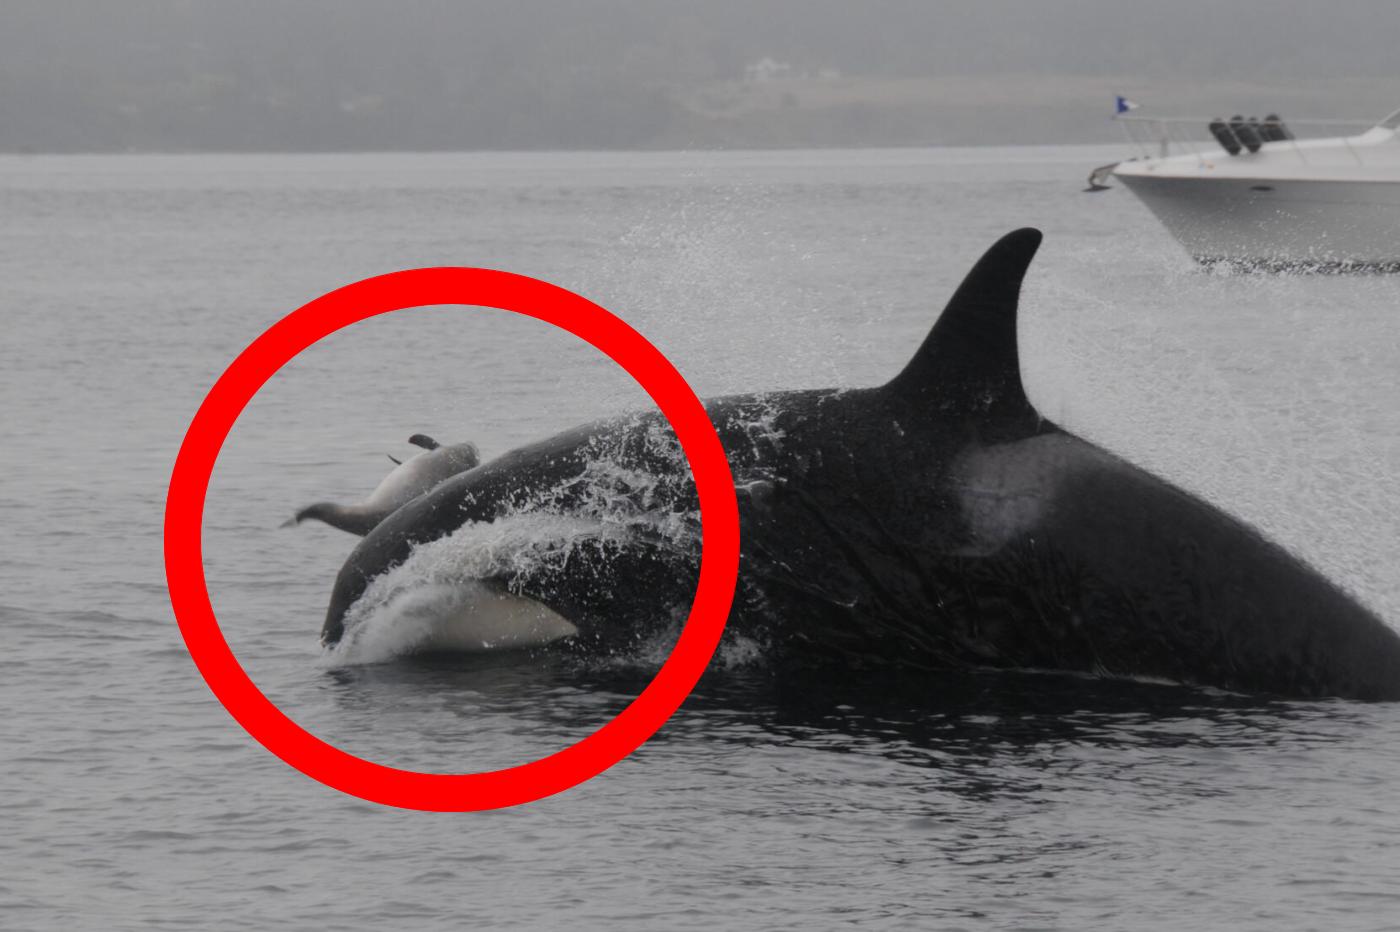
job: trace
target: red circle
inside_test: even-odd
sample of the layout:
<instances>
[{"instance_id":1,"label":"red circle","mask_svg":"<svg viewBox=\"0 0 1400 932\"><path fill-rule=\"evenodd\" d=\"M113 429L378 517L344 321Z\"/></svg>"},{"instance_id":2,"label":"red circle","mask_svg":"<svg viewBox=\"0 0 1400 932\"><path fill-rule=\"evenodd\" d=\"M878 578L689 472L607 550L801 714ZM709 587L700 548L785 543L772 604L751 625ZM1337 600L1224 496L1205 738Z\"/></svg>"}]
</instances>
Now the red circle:
<instances>
[{"instance_id":1,"label":"red circle","mask_svg":"<svg viewBox=\"0 0 1400 932\"><path fill-rule=\"evenodd\" d=\"M720 641L738 580L739 531L736 495L724 448L702 404L674 366L640 334L612 313L562 288L524 276L493 270L445 267L399 271L350 284L314 300L274 324L233 361L207 394L187 431L174 464L166 501L164 548L167 583L178 625L195 663L216 697L253 738L289 765L326 785L367 800L409 809L457 811L503 808L559 793L609 768L644 743L679 707L695 685ZM673 427L695 477L703 529L700 575L691 611L673 652L646 688L623 711L586 738L548 757L503 770L462 774L423 773L384 766L340 750L301 728L264 696L242 668L221 633L208 594L202 559L202 517L210 475L225 438L249 400L285 363L318 340L356 321L409 307L458 304L501 308L551 323L584 339L625 368L656 402Z\"/></svg>"}]
</instances>

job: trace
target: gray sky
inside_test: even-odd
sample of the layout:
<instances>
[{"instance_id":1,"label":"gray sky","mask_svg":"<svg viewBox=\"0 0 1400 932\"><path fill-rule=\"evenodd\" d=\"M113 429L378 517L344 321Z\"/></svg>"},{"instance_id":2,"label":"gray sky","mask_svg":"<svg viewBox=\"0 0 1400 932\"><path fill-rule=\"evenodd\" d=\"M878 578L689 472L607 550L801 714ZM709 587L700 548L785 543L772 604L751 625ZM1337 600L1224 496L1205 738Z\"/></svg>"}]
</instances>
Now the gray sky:
<instances>
[{"instance_id":1,"label":"gray sky","mask_svg":"<svg viewBox=\"0 0 1400 932\"><path fill-rule=\"evenodd\" d=\"M1400 3L1395 0L1173 0L1169 3L1133 3L1126 0L921 0L551 0L0 0L0 151L618 148L1087 142L1120 138L1108 118L1113 93L1125 93L1153 112L1231 113L1378 118L1400 106Z\"/></svg>"}]
</instances>

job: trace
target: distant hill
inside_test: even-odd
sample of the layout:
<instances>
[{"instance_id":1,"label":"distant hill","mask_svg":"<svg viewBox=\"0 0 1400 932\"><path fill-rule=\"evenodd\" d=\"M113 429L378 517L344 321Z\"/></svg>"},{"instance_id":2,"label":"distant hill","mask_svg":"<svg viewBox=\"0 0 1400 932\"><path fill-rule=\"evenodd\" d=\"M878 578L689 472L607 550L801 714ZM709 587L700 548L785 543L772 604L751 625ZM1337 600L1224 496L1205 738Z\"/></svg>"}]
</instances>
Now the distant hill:
<instances>
[{"instance_id":1,"label":"distant hill","mask_svg":"<svg viewBox=\"0 0 1400 932\"><path fill-rule=\"evenodd\" d=\"M1374 117L1400 106L1393 56L1400 5L1388 0L1288 5L1266 0L1181 0L1169 5L1126 5L1116 0L940 0L706 0L514 0L0 0L0 151L479 149L829 146L1073 142L1117 139L1108 115L1112 93L1124 93L1161 112L1245 112Z\"/></svg>"}]
</instances>

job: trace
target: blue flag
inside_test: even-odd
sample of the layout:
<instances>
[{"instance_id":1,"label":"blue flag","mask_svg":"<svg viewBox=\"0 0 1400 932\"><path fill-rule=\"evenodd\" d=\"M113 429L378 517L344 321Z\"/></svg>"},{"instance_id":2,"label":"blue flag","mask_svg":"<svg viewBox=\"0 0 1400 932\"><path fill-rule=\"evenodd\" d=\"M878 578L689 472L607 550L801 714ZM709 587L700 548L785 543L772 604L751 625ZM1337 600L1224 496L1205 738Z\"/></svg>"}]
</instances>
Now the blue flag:
<instances>
[{"instance_id":1,"label":"blue flag","mask_svg":"<svg viewBox=\"0 0 1400 932\"><path fill-rule=\"evenodd\" d=\"M1139 105L1123 96L1115 96L1116 106L1116 114L1121 114L1133 110L1138 109Z\"/></svg>"}]
</instances>

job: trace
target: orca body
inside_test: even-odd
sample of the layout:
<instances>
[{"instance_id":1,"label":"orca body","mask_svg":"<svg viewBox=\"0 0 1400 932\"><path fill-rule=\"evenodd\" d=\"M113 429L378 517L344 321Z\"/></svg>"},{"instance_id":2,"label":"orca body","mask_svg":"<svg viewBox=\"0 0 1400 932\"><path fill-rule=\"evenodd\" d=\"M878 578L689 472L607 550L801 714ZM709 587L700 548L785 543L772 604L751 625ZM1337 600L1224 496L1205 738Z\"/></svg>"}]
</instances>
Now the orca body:
<instances>
[{"instance_id":1,"label":"orca body","mask_svg":"<svg viewBox=\"0 0 1400 932\"><path fill-rule=\"evenodd\" d=\"M881 388L789 392L716 399L706 406L727 451L739 494L742 540L740 581L730 628L761 639L775 663L837 668L1026 669L1157 679L1279 696L1400 699L1400 635L1322 575L1225 512L1056 427L1037 413L1023 392L1017 347L1016 312L1021 281L1042 237L1029 228L1004 236L975 266L905 370ZM588 509L599 459L657 482L630 490L646 513L694 522L695 498L689 471L658 413L592 423L522 448L445 482L388 517L359 544L338 575L322 634L323 643L337 643L345 632L346 613L376 577L407 559L414 548L471 524L544 507L565 515ZM565 563L514 572L490 582L518 597L537 601L577 627L580 649L614 649L667 622L693 597L699 550L698 528L687 538L654 533L644 521L627 538L584 546Z\"/></svg>"}]
</instances>

